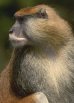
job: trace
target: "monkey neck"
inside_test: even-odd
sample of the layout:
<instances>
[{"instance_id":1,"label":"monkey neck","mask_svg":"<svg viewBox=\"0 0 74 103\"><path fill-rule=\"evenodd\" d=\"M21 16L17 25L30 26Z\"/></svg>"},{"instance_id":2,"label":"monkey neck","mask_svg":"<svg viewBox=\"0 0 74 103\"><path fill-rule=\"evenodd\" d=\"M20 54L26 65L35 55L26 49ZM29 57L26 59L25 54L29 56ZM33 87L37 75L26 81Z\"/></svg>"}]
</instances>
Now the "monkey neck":
<instances>
[{"instance_id":1,"label":"monkey neck","mask_svg":"<svg viewBox=\"0 0 74 103\"><path fill-rule=\"evenodd\" d=\"M74 64L72 63L74 63L73 59L74 55L74 51L73 47L74 43L68 43L68 45L64 46L60 51L60 53L56 55L56 54L53 54L54 53L55 53L53 50L52 54L52 55L53 56L49 56L51 52L49 52L49 49L45 50L44 49L34 48L30 46L28 46L21 48L15 50L15 56L13 66L13 81L18 82L16 81L22 77L22 74L25 70L26 72L27 73L23 75L25 76L26 74L26 76L30 74L30 75L34 75L34 74L38 73L39 70L41 74L46 75L44 76L48 79L45 80L47 80L49 85L51 85L51 88L56 89L54 90L58 93L60 92L61 94L65 92L64 91L68 90L73 84L71 82L73 78L72 76L74 75L73 72ZM26 71L30 71L30 73L28 72ZM28 79L28 78L29 77L25 78ZM23 79L26 77L22 78ZM32 72L33 74L31 74ZM42 76L41 78L43 78ZM22 84L21 82L20 84ZM34 70L34 73L33 72Z\"/></svg>"},{"instance_id":2,"label":"monkey neck","mask_svg":"<svg viewBox=\"0 0 74 103\"><path fill-rule=\"evenodd\" d=\"M38 56L42 57L46 56L46 59L48 57L52 59L52 58L56 56L57 53L55 49L54 51L54 48L49 47L51 46L40 47L26 46L21 48L15 49L15 57L14 60L17 60L15 58L18 58L19 55L20 59L23 59L21 58L23 55L27 55L28 53L31 54L31 53L36 54L32 56Z\"/></svg>"}]
</instances>

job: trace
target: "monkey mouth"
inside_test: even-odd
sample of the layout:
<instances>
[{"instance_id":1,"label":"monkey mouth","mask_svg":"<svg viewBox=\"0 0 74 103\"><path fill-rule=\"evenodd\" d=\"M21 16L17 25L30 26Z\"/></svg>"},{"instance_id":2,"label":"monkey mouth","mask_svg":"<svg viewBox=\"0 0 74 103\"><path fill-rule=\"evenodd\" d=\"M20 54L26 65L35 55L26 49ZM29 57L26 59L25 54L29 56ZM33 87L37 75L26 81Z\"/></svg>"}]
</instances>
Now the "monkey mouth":
<instances>
[{"instance_id":1,"label":"monkey mouth","mask_svg":"<svg viewBox=\"0 0 74 103\"><path fill-rule=\"evenodd\" d=\"M18 37L14 34L9 34L9 39L13 47L19 47L23 46L27 44L27 39L23 37Z\"/></svg>"},{"instance_id":2,"label":"monkey mouth","mask_svg":"<svg viewBox=\"0 0 74 103\"><path fill-rule=\"evenodd\" d=\"M27 39L23 37L18 37L14 35L9 34L9 40L16 41L23 41Z\"/></svg>"}]
</instances>

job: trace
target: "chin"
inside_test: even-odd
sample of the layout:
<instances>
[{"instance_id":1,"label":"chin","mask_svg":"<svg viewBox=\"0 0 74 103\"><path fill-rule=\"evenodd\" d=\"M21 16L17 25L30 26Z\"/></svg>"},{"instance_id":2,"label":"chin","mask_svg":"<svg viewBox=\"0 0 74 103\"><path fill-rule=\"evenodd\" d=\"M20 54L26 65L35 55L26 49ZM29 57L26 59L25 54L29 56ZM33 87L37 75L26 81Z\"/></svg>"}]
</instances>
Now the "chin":
<instances>
[{"instance_id":1,"label":"chin","mask_svg":"<svg viewBox=\"0 0 74 103\"><path fill-rule=\"evenodd\" d=\"M23 42L19 42L15 41L17 42L11 42L12 47L17 48L22 47L27 45L28 44Z\"/></svg>"}]
</instances>

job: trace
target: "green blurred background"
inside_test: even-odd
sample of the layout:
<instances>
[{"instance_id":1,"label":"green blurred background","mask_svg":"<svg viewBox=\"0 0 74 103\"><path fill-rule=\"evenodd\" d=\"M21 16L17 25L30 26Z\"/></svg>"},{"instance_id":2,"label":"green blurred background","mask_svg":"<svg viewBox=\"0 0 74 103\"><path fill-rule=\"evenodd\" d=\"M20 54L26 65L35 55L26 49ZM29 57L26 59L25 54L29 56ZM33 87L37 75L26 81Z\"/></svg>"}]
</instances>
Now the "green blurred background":
<instances>
[{"instance_id":1,"label":"green blurred background","mask_svg":"<svg viewBox=\"0 0 74 103\"><path fill-rule=\"evenodd\" d=\"M8 62L9 61L12 50L8 39L8 32L10 28L14 22L13 15L16 11L20 9L20 8L33 6L39 4L45 4L50 5L56 9L62 17L68 21L74 30L74 0L0 0L0 71L5 67Z\"/></svg>"}]
</instances>

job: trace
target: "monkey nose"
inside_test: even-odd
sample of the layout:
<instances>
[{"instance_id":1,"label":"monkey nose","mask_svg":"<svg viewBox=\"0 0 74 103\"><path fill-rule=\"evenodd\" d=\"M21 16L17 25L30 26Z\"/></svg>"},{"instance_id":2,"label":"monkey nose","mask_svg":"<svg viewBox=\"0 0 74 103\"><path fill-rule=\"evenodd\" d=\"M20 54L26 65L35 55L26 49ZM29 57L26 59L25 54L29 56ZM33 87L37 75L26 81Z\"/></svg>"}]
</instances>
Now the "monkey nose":
<instances>
[{"instance_id":1,"label":"monkey nose","mask_svg":"<svg viewBox=\"0 0 74 103\"><path fill-rule=\"evenodd\" d=\"M13 30L11 28L9 31L9 34L12 34L13 32Z\"/></svg>"}]
</instances>

